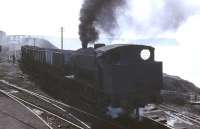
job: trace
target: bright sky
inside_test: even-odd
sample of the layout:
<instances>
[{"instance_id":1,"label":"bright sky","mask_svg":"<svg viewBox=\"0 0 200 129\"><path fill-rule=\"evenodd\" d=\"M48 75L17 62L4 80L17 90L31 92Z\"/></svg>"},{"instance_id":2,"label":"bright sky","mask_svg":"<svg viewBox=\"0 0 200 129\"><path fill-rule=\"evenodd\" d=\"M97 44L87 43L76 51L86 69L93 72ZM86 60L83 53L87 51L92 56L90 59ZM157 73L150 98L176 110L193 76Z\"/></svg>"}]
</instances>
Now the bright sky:
<instances>
[{"instance_id":1,"label":"bright sky","mask_svg":"<svg viewBox=\"0 0 200 129\"><path fill-rule=\"evenodd\" d=\"M60 27L63 26L65 30L63 35L67 38L78 38L79 13L83 0L0 0L0 29L10 34L44 35L55 36L60 36ZM167 47L165 46L157 47L156 51L157 59L163 61L164 67L164 72L175 75L179 75L185 79L189 79L200 87L200 67L199 69L200 63L199 57L200 53L200 14L200 0L183 0L187 6L191 6L190 11L194 7L198 9L198 10L195 14L190 16L178 29L177 32L167 32L156 35L172 38L170 37L176 38L179 43L179 46L171 46ZM131 7L134 7L130 13L135 16L135 20L139 23L143 23L144 27L151 27L151 25L144 22L149 20L152 12L157 11L163 6L163 0L133 0ZM133 38L138 36L131 30L129 25L122 24L121 27L130 29L130 30L120 34L124 37ZM150 31L154 32L158 31L152 27ZM126 22L122 20L121 23ZM145 30L149 31L148 29Z\"/></svg>"},{"instance_id":2,"label":"bright sky","mask_svg":"<svg viewBox=\"0 0 200 129\"><path fill-rule=\"evenodd\" d=\"M23 34L44 35L51 35L55 36L59 35L61 25L65 28L65 35L68 37L77 37L78 28L79 20L78 21L79 16L79 12L82 2L82 0L0 0L0 15L1 19L0 24L0 30L4 30L5 31L9 34Z\"/></svg>"}]
</instances>

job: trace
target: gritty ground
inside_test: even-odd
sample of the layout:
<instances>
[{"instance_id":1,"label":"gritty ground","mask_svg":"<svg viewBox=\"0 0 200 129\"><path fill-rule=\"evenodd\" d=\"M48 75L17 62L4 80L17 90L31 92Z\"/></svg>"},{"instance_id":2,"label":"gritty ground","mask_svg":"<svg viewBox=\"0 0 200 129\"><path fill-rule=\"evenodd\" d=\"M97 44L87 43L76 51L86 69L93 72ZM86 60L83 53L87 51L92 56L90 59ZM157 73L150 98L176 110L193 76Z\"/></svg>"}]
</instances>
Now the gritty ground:
<instances>
[{"instance_id":1,"label":"gritty ground","mask_svg":"<svg viewBox=\"0 0 200 129\"><path fill-rule=\"evenodd\" d=\"M35 115L31 112L25 107L4 95L2 94L0 94L0 129L47 129L48 127ZM29 80L27 75L23 74L19 67L17 63L16 64L12 64L14 63L8 61L6 57L0 59L0 80L5 80L12 83L32 91L37 91L35 92L48 96L43 92L36 86L34 82L33 82Z\"/></svg>"},{"instance_id":2,"label":"gritty ground","mask_svg":"<svg viewBox=\"0 0 200 129\"><path fill-rule=\"evenodd\" d=\"M5 80L9 82L17 85L21 87L25 88L29 90L34 91L43 95L48 95L43 92L42 91L30 78L29 80L29 76L23 73L19 67L18 63L13 64L12 62L4 61L6 62L1 62L0 65L0 78L1 80Z\"/></svg>"},{"instance_id":3,"label":"gritty ground","mask_svg":"<svg viewBox=\"0 0 200 129\"><path fill-rule=\"evenodd\" d=\"M0 129L48 129L46 125L36 116L26 108L21 105L20 104L1 94L0 97Z\"/></svg>"}]
</instances>

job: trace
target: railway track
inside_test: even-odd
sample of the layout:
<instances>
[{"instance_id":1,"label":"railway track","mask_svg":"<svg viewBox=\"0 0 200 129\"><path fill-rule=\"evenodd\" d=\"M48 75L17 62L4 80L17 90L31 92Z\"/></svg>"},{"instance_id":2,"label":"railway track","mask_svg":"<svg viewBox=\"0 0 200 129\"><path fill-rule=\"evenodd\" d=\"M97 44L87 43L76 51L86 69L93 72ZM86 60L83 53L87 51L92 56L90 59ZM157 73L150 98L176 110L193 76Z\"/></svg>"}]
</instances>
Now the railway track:
<instances>
[{"instance_id":1,"label":"railway track","mask_svg":"<svg viewBox=\"0 0 200 129\"><path fill-rule=\"evenodd\" d=\"M98 117L97 116L84 111L72 106L68 105L64 103L48 97L29 90L23 88L10 83L4 80L0 80L0 83L4 84L0 86L0 92L4 94L14 100L26 107L29 110L37 116L51 129L63 128L68 129L90 129L92 128L89 121L87 119L87 122L79 119L80 118L73 115L75 111L75 114L79 113L86 116L91 119L95 120L99 120L106 123L107 121ZM182 113L178 111L173 107L169 105L163 104L158 106L158 109L170 112L170 114L176 117L184 120L196 125L199 129L200 127L200 117L194 114L190 113ZM169 128L175 129L174 128L169 126ZM117 127L116 129L122 129L118 127Z\"/></svg>"},{"instance_id":2,"label":"railway track","mask_svg":"<svg viewBox=\"0 0 200 129\"><path fill-rule=\"evenodd\" d=\"M53 99L49 98L45 96L40 95L31 91L19 87L9 83L4 80L0 80L0 82L4 84L0 86L0 92L14 100L26 107L29 110L41 119L50 129L59 128L81 129L89 129L91 128L89 124L82 121L72 114L67 110L60 106L61 105L65 105L62 103L57 101ZM69 107L70 106L66 105L65 106Z\"/></svg>"},{"instance_id":3,"label":"railway track","mask_svg":"<svg viewBox=\"0 0 200 129\"><path fill-rule=\"evenodd\" d=\"M20 103L26 107L32 112L35 114L34 110L36 109L39 111L45 112L42 114L47 114L47 117L44 118L43 116L36 114L41 120L49 126L50 123L50 126L52 122L50 121L49 120L48 114L49 114L51 118L52 116L54 117L50 119L54 119L60 121L61 124L57 124L57 126L64 125L65 127L69 127L71 129L89 129L93 128L92 125L95 125L95 129L98 127L102 128L111 129L124 129L124 128L112 122L110 122L93 114L87 112L75 107L54 99L26 89L15 85L8 82L4 80L0 80L0 83L4 84L4 86L0 86L0 92ZM81 121L79 118L80 116L82 119ZM86 122L82 120L87 120L87 122ZM42 102L43 103L45 104L43 106ZM77 115L75 117L74 113L75 114ZM53 126L56 128L58 127ZM55 129L53 128L52 128L50 129Z\"/></svg>"},{"instance_id":4,"label":"railway track","mask_svg":"<svg viewBox=\"0 0 200 129\"><path fill-rule=\"evenodd\" d=\"M195 114L183 112L178 111L173 107L169 105L163 104L158 106L160 107L159 108L166 111L167 111L171 112L169 113L177 117L192 123L193 124L199 127L200 129L200 116L195 115Z\"/></svg>"}]
</instances>

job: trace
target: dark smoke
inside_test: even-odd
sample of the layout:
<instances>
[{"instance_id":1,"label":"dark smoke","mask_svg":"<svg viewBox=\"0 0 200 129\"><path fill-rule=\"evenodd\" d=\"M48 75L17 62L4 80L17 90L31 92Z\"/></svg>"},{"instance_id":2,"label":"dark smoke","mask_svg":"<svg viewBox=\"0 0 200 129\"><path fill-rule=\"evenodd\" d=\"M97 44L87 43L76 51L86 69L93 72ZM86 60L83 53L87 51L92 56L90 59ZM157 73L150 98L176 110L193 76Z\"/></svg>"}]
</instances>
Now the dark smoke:
<instances>
[{"instance_id":1,"label":"dark smoke","mask_svg":"<svg viewBox=\"0 0 200 129\"><path fill-rule=\"evenodd\" d=\"M85 48L87 48L88 43L94 43L97 39L98 41L100 31L102 31L106 33L107 34L111 35L113 34L112 30L116 28L118 26L117 23L116 16L119 9L120 9L126 5L126 0L85 0L82 6L80 13L80 20L79 31L80 39L82 43L82 47Z\"/></svg>"}]
</instances>

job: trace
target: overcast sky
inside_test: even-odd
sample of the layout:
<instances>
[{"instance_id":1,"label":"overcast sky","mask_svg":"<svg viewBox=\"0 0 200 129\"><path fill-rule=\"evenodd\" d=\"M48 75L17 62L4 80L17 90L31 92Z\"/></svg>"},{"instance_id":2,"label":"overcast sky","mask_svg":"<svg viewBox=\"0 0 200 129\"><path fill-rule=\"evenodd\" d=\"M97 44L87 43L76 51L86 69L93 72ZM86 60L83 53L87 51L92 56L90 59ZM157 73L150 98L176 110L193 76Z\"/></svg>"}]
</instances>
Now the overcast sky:
<instances>
[{"instance_id":1,"label":"overcast sky","mask_svg":"<svg viewBox=\"0 0 200 129\"><path fill-rule=\"evenodd\" d=\"M147 36L152 37L163 37L174 38L178 41L179 45L175 47L171 46L157 47L156 53L157 55L157 60L163 61L164 67L164 72L180 76L191 81L200 86L200 67L200 57L199 59L200 51L200 0L130 0L129 12L122 13L129 16L129 17L124 19L119 19L120 23L120 27L126 30L121 32L119 37L124 38L139 38ZM39 35L60 36L60 27L63 26L65 31L64 32L64 36L67 38L78 38L79 13L83 0L0 0L0 30L6 31L9 34L22 34ZM176 20L182 17L169 17L176 13L174 12L178 11L177 15L183 12L186 17L182 23L174 30L170 30L162 31L160 25L168 21L172 21ZM168 1L168 3L173 3L173 1L178 1L174 9L178 9L179 10L174 10L173 9L171 13L163 14L169 11L163 11L163 5L164 1ZM126 23L130 16L134 17L134 22L128 22L131 24L127 25Z\"/></svg>"},{"instance_id":2,"label":"overcast sky","mask_svg":"<svg viewBox=\"0 0 200 129\"><path fill-rule=\"evenodd\" d=\"M52 35L54 36L59 35L61 25L65 28L65 36L70 37L77 37L78 26L79 22L78 18L79 16L79 12L82 2L82 0L0 0L0 30L4 30L5 31L9 34L25 34L46 35Z\"/></svg>"},{"instance_id":3,"label":"overcast sky","mask_svg":"<svg viewBox=\"0 0 200 129\"><path fill-rule=\"evenodd\" d=\"M199 31L193 28L199 23L194 20L199 20L200 15L199 14L200 4L200 0L129 0L128 9L124 11L123 15L122 13L123 20L119 20L122 31L119 37L125 38L129 37L133 38L137 38L145 35L155 37L160 36L177 38L182 41L182 35L187 35L189 40L192 34L188 35L187 29L191 32L192 31ZM62 25L65 29L65 37L78 37L79 12L82 4L83 0L0 0L0 15L1 19L0 24L0 30L4 30L9 34L25 34L48 35L59 36L60 28ZM178 20L182 15L186 15L188 17L186 19L175 32L167 31L160 32L161 24L165 24L169 21L166 20L175 21L173 14L174 13ZM168 7L176 5L174 8L181 8L178 10L172 9L165 11L165 7L163 7L165 1L172 1L166 6ZM188 21L193 24L184 25L185 21ZM132 21L131 22L130 17L133 17ZM193 10L193 14L189 14ZM128 18L123 18L127 16L128 14ZM179 17L176 15L180 15ZM172 2L177 1L179 2Z\"/></svg>"}]
</instances>

